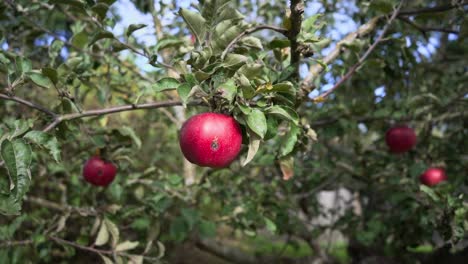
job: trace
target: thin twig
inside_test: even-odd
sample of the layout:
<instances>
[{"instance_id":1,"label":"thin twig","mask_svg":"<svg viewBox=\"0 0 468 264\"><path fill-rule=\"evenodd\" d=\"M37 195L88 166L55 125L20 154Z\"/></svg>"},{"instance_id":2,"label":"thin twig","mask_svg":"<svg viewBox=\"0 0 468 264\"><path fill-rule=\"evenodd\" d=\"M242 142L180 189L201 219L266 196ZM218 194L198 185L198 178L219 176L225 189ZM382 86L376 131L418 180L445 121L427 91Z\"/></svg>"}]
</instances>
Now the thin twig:
<instances>
[{"instance_id":1,"label":"thin twig","mask_svg":"<svg viewBox=\"0 0 468 264\"><path fill-rule=\"evenodd\" d=\"M232 40L228 45L223 52L221 56L222 61L234 44L238 42L241 38L245 36L261 30L266 29L272 30L280 33L284 35L286 35L288 31L286 29L274 26L268 25L258 25L256 26L245 30Z\"/></svg>"},{"instance_id":2,"label":"thin twig","mask_svg":"<svg viewBox=\"0 0 468 264\"><path fill-rule=\"evenodd\" d=\"M34 243L34 241L32 240L23 240L21 241L8 241L1 243L0 244L0 248L12 247L23 246L29 245Z\"/></svg>"},{"instance_id":3,"label":"thin twig","mask_svg":"<svg viewBox=\"0 0 468 264\"><path fill-rule=\"evenodd\" d=\"M75 212L81 215L98 215L98 211L94 208L91 207L87 208L76 207L67 205L63 205L37 197L27 197L26 201L40 206L46 208L54 210L61 212Z\"/></svg>"},{"instance_id":4,"label":"thin twig","mask_svg":"<svg viewBox=\"0 0 468 264\"><path fill-rule=\"evenodd\" d=\"M425 36L425 33L431 31L442 32L446 33L459 34L460 32L456 30L444 28L429 27L421 26L415 23L408 18L404 16L400 16L397 18L408 24L412 26L423 33Z\"/></svg>"},{"instance_id":5,"label":"thin twig","mask_svg":"<svg viewBox=\"0 0 468 264\"><path fill-rule=\"evenodd\" d=\"M332 88L321 95L318 96L313 99L315 101L320 101L327 97L327 96L333 92L353 75L359 66L361 66L372 52L378 45L382 39L397 16L401 8L404 1L401 1L400 3L387 23L379 36L364 54L355 65L352 66L349 70L343 77L343 78L336 83Z\"/></svg>"},{"instance_id":6,"label":"thin twig","mask_svg":"<svg viewBox=\"0 0 468 264\"><path fill-rule=\"evenodd\" d=\"M17 102L18 103L25 105L29 107L37 110L47 114L53 117L55 117L58 115L57 114L46 108L42 106L32 102L16 96L9 96L5 94L1 93L0 94L0 99L8 100Z\"/></svg>"}]
</instances>

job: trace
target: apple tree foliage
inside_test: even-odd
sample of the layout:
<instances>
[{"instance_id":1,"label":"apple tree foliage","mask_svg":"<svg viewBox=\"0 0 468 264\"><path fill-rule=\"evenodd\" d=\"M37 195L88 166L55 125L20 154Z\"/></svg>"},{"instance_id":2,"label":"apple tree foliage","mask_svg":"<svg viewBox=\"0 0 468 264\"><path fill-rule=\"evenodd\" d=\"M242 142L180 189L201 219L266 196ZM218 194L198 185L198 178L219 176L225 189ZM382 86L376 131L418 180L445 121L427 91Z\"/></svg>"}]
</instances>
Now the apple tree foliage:
<instances>
[{"instance_id":1,"label":"apple tree foliage","mask_svg":"<svg viewBox=\"0 0 468 264\"><path fill-rule=\"evenodd\" d=\"M290 244L306 243L319 257L323 243L317 238L328 229L339 230L354 245L403 261L410 260L418 247L430 245L434 251L447 245L455 248L465 240L468 227L467 196L468 141L467 136L467 74L466 61L468 26L466 1L399 1L393 0L359 1L232 1L222 0L200 1L184 7L178 2L133 0L127 3L153 19L151 24L131 24L118 36L114 30L120 18L115 0L8 0L0 3L0 257L6 263L66 262L78 258L111 263L164 263L170 259L171 251L183 243L197 245L215 237L221 228L246 236L288 236ZM238 160L225 169L193 167L184 160L178 145L178 130L186 118L194 114L208 111L232 114L243 128L244 147ZM353 204L330 225L312 225L313 218L325 213L316 196L319 191L345 188L351 192ZM85 183L81 175L83 163L97 153L118 164L118 176L108 188L98 188ZM383 135L390 126L404 123L414 128L419 138L415 149L400 155L390 154ZM449 181L431 188L419 184L418 177L429 165L446 168ZM147 45L135 34L151 27L156 45ZM354 29L340 23L340 16L346 16L357 25ZM332 86L334 93L323 95Z\"/></svg>"}]
</instances>

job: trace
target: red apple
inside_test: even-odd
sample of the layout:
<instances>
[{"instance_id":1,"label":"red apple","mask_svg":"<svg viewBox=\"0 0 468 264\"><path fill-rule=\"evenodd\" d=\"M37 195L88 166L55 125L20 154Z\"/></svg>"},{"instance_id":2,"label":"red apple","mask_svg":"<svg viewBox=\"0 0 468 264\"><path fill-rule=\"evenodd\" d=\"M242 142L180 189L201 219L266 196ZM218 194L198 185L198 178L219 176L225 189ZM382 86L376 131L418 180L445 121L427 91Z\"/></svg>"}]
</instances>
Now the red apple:
<instances>
[{"instance_id":1,"label":"red apple","mask_svg":"<svg viewBox=\"0 0 468 264\"><path fill-rule=\"evenodd\" d=\"M434 167L427 169L420 177L420 182L425 185L432 186L436 185L441 182L447 180L447 177L444 169L440 168L435 168Z\"/></svg>"},{"instance_id":2,"label":"red apple","mask_svg":"<svg viewBox=\"0 0 468 264\"><path fill-rule=\"evenodd\" d=\"M403 125L399 125L401 126L396 126L389 129L386 134L386 142L391 152L396 153L403 153L408 151L414 147L417 141L417 137L413 129Z\"/></svg>"},{"instance_id":3,"label":"red apple","mask_svg":"<svg viewBox=\"0 0 468 264\"><path fill-rule=\"evenodd\" d=\"M110 162L102 159L98 156L94 156L87 161L84 166L83 171L83 176L86 181L94 185L99 186L106 186L110 184L114 180L117 170L116 166Z\"/></svg>"},{"instance_id":4,"label":"red apple","mask_svg":"<svg viewBox=\"0 0 468 264\"><path fill-rule=\"evenodd\" d=\"M219 168L227 167L238 155L241 149L242 138L242 134L240 126L236 120L232 117L224 114L208 112L193 116L184 123L181 129L179 141L180 147L186 159L195 164L206 167Z\"/></svg>"}]
</instances>

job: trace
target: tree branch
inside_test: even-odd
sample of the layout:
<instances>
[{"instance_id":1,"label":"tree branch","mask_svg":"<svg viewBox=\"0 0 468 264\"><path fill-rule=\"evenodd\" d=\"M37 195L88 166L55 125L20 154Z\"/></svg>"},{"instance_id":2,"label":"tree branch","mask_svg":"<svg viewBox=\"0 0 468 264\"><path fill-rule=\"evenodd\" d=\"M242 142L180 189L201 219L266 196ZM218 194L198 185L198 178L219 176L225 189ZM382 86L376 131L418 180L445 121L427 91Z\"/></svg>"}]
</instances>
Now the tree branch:
<instances>
[{"instance_id":1,"label":"tree branch","mask_svg":"<svg viewBox=\"0 0 468 264\"><path fill-rule=\"evenodd\" d=\"M121 112L138 110L145 109L154 109L163 107L178 106L182 105L182 101L173 100L168 101L154 102L149 103L137 104L117 106L108 108L84 111L80 113L74 113L61 115L56 117L53 122L43 129L44 132L50 131L52 129L62 122L86 117L95 116L99 116L104 115ZM188 104L191 105L197 105L201 103L198 101L193 101Z\"/></svg>"},{"instance_id":2,"label":"tree branch","mask_svg":"<svg viewBox=\"0 0 468 264\"><path fill-rule=\"evenodd\" d=\"M457 34L461 33L460 32L455 30L445 28L427 27L421 26L415 23L408 18L404 16L400 16L397 18L408 24L412 26L423 33L424 37L426 34L426 32L432 31L448 33Z\"/></svg>"},{"instance_id":3,"label":"tree branch","mask_svg":"<svg viewBox=\"0 0 468 264\"><path fill-rule=\"evenodd\" d=\"M222 61L234 44L238 42L239 40L245 36L261 30L266 29L272 30L280 33L284 35L286 35L288 31L286 29L274 26L268 25L258 25L251 28L247 29L242 32L230 42L223 52L221 56Z\"/></svg>"},{"instance_id":4,"label":"tree branch","mask_svg":"<svg viewBox=\"0 0 468 264\"><path fill-rule=\"evenodd\" d=\"M427 13L431 13L444 12L455 8L464 6L468 5L468 1L464 0L462 3L458 4L451 4L443 5L432 7L419 9L411 10L403 10L399 12L398 16L407 16L423 14Z\"/></svg>"},{"instance_id":5,"label":"tree branch","mask_svg":"<svg viewBox=\"0 0 468 264\"><path fill-rule=\"evenodd\" d=\"M300 32L302 23L302 15L304 11L304 4L303 0L291 0L290 9L291 13L290 16L291 28L288 33L288 38L290 41L290 50L291 54L290 65L295 66L295 71L294 78L299 79L299 73L300 51L298 50L299 44L297 41L297 37Z\"/></svg>"},{"instance_id":6,"label":"tree branch","mask_svg":"<svg viewBox=\"0 0 468 264\"><path fill-rule=\"evenodd\" d=\"M368 57L377 46L380 42L397 16L401 8L404 1L401 1L400 3L387 23L379 36L359 60L356 64L351 67L348 72L344 75L342 79L337 82L331 89L327 91L323 94L318 96L313 99L315 101L320 101L327 97L327 96L333 92L353 75L359 66L361 66Z\"/></svg>"},{"instance_id":7,"label":"tree branch","mask_svg":"<svg viewBox=\"0 0 468 264\"><path fill-rule=\"evenodd\" d=\"M28 197L27 196L26 201L40 206L46 208L61 212L75 212L79 214L84 216L93 215L98 215L98 211L94 208L91 207L87 208L76 207L68 205L63 205L37 197Z\"/></svg>"},{"instance_id":8,"label":"tree branch","mask_svg":"<svg viewBox=\"0 0 468 264\"><path fill-rule=\"evenodd\" d=\"M385 16L376 16L361 26L354 32L350 33L337 43L334 49L322 59L324 65L327 65L339 57L343 51L343 46L352 42L356 39L369 34L375 30L377 26L377 22ZM466 0L459 5L454 5L450 4L427 8L418 9L412 10L403 10L399 12L397 16L408 16L421 14L426 13L442 12L450 10L455 8L459 6L464 6L468 5L468 1ZM325 69L321 64L317 64L310 67L309 73L302 82L301 89L305 96L316 88L313 83L314 79L320 75Z\"/></svg>"},{"instance_id":9,"label":"tree branch","mask_svg":"<svg viewBox=\"0 0 468 264\"><path fill-rule=\"evenodd\" d=\"M154 261L160 260L158 258L145 256L141 255L128 254L128 253L114 251L112 250L107 250L97 249L93 247L84 246L74 242L66 240L63 239L55 236L48 236L49 239L59 244L71 246L81 250L86 251L92 252L101 255L109 255L114 256L114 255L127 257L138 256L142 256L142 257L147 260Z\"/></svg>"},{"instance_id":10,"label":"tree branch","mask_svg":"<svg viewBox=\"0 0 468 264\"><path fill-rule=\"evenodd\" d=\"M0 99L8 100L12 101L25 105L29 107L37 110L47 114L53 117L55 117L58 115L57 114L46 108L42 106L37 104L21 98L16 96L11 96L1 93L0 94Z\"/></svg>"}]
</instances>

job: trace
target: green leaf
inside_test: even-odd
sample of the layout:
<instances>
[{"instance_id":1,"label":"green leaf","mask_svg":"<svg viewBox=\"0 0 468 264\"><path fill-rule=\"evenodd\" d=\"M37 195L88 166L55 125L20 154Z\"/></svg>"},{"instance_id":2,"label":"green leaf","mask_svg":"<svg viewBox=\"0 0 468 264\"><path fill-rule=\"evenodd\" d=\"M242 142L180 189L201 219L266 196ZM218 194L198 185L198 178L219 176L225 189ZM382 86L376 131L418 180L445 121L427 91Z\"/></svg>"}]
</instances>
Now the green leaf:
<instances>
[{"instance_id":1,"label":"green leaf","mask_svg":"<svg viewBox=\"0 0 468 264\"><path fill-rule=\"evenodd\" d=\"M173 78L169 77L166 77L161 79L151 86L153 87L154 92L160 92L162 91L176 89L180 85L179 81Z\"/></svg>"},{"instance_id":2,"label":"green leaf","mask_svg":"<svg viewBox=\"0 0 468 264\"><path fill-rule=\"evenodd\" d=\"M181 211L181 213L185 220L188 226L189 230L192 230L197 222L199 221L199 216L198 212L191 208L182 208Z\"/></svg>"},{"instance_id":3,"label":"green leaf","mask_svg":"<svg viewBox=\"0 0 468 264\"><path fill-rule=\"evenodd\" d=\"M132 127L124 126L117 129L118 131L121 135L130 137L133 141L139 150L140 147L141 149L142 144L141 140L136 134L133 128Z\"/></svg>"},{"instance_id":4,"label":"green leaf","mask_svg":"<svg viewBox=\"0 0 468 264\"><path fill-rule=\"evenodd\" d=\"M54 40L50 46L49 47L49 51L48 49L49 56L52 60L54 62L56 58L60 53L64 45L64 42L60 40Z\"/></svg>"},{"instance_id":5,"label":"green leaf","mask_svg":"<svg viewBox=\"0 0 468 264\"><path fill-rule=\"evenodd\" d=\"M218 91L222 92L221 93L221 96L229 101L229 103L232 103L237 93L237 87L233 80L231 79L226 82L220 85L219 84Z\"/></svg>"},{"instance_id":6,"label":"green leaf","mask_svg":"<svg viewBox=\"0 0 468 264\"><path fill-rule=\"evenodd\" d=\"M279 106L275 105L264 110L268 114L274 115L286 120L291 121L296 125L300 124L299 123L299 118L297 113L292 109L286 106Z\"/></svg>"},{"instance_id":7,"label":"green leaf","mask_svg":"<svg viewBox=\"0 0 468 264\"><path fill-rule=\"evenodd\" d=\"M49 88L54 87L54 85L52 81L46 76L41 73L37 72L27 72L26 74L32 82L41 87L45 88Z\"/></svg>"},{"instance_id":8,"label":"green leaf","mask_svg":"<svg viewBox=\"0 0 468 264\"><path fill-rule=\"evenodd\" d=\"M248 115L251 113L252 109L252 108L248 106L241 103L235 103L238 105L239 109L243 114Z\"/></svg>"},{"instance_id":9,"label":"green leaf","mask_svg":"<svg viewBox=\"0 0 468 264\"><path fill-rule=\"evenodd\" d=\"M60 157L61 153L60 152L60 147L58 142L56 138L52 135L45 132L39 131L30 131L23 137L26 139L39 146L47 149L52 156L56 162L60 162L61 158Z\"/></svg>"},{"instance_id":10,"label":"green leaf","mask_svg":"<svg viewBox=\"0 0 468 264\"><path fill-rule=\"evenodd\" d=\"M8 138L11 139L13 139L24 134L25 133L33 126L33 121L31 120L27 120L27 121L19 119L17 120L15 120L12 125L10 124L9 126L12 131L10 131Z\"/></svg>"},{"instance_id":11,"label":"green leaf","mask_svg":"<svg viewBox=\"0 0 468 264\"><path fill-rule=\"evenodd\" d=\"M180 84L177 88L177 91L185 107L188 100L190 97L192 89L192 87L191 85L187 83L182 83L184 84Z\"/></svg>"},{"instance_id":12,"label":"green leaf","mask_svg":"<svg viewBox=\"0 0 468 264\"><path fill-rule=\"evenodd\" d=\"M248 164L254 157L255 155L258 151L260 144L261 139L257 135L257 134L249 130L249 141L248 152L246 157L242 162L242 166L244 166Z\"/></svg>"},{"instance_id":13,"label":"green leaf","mask_svg":"<svg viewBox=\"0 0 468 264\"><path fill-rule=\"evenodd\" d=\"M266 117L262 111L254 108L247 116L246 119L247 124L252 131L255 132L262 140L266 133L267 129Z\"/></svg>"},{"instance_id":14,"label":"green leaf","mask_svg":"<svg viewBox=\"0 0 468 264\"><path fill-rule=\"evenodd\" d=\"M58 81L58 72L54 68L46 67L44 68L41 69L42 74L51 80L53 84L56 84Z\"/></svg>"},{"instance_id":15,"label":"green leaf","mask_svg":"<svg viewBox=\"0 0 468 264\"><path fill-rule=\"evenodd\" d=\"M286 93L295 96L296 94L296 90L294 86L291 82L281 82L283 83L274 84L271 90L271 91L275 92Z\"/></svg>"},{"instance_id":16,"label":"green leaf","mask_svg":"<svg viewBox=\"0 0 468 264\"><path fill-rule=\"evenodd\" d=\"M98 15L99 20L104 20L102 19L106 18L107 11L109 10L109 5L108 5L104 3L97 3L97 4L91 7L91 10Z\"/></svg>"},{"instance_id":17,"label":"green leaf","mask_svg":"<svg viewBox=\"0 0 468 264\"><path fill-rule=\"evenodd\" d=\"M275 223L270 219L266 217L264 217L265 223L267 230L268 230L272 233L275 233L277 231L277 227Z\"/></svg>"},{"instance_id":18,"label":"green leaf","mask_svg":"<svg viewBox=\"0 0 468 264\"><path fill-rule=\"evenodd\" d=\"M300 133L300 131L299 127L293 124L290 125L290 130L286 135L281 145L280 152L280 157L284 157L292 152L298 140L298 137Z\"/></svg>"},{"instance_id":19,"label":"green leaf","mask_svg":"<svg viewBox=\"0 0 468 264\"><path fill-rule=\"evenodd\" d=\"M244 38L240 41L240 43L241 45L261 50L263 49L263 46L260 39L252 36L248 36Z\"/></svg>"},{"instance_id":20,"label":"green leaf","mask_svg":"<svg viewBox=\"0 0 468 264\"><path fill-rule=\"evenodd\" d=\"M269 43L268 47L271 49L279 48L280 49L285 48L290 46L290 42L289 39L285 38L280 38L282 39L276 38Z\"/></svg>"},{"instance_id":21,"label":"green leaf","mask_svg":"<svg viewBox=\"0 0 468 264\"><path fill-rule=\"evenodd\" d=\"M421 191L427 194L432 200L436 202L440 200L439 196L436 194L434 190L433 190L429 187L425 185L420 185L420 191Z\"/></svg>"},{"instance_id":22,"label":"green leaf","mask_svg":"<svg viewBox=\"0 0 468 264\"><path fill-rule=\"evenodd\" d=\"M6 215L16 215L20 214L21 208L21 201L19 201L12 195L7 196L5 195L1 195L0 193L0 213Z\"/></svg>"},{"instance_id":23,"label":"green leaf","mask_svg":"<svg viewBox=\"0 0 468 264\"><path fill-rule=\"evenodd\" d=\"M32 156L32 152L30 146L21 139L16 139L11 141L9 140L4 140L1 145L1 155L7 169L8 173L14 184L13 194L15 195L15 198L18 202L21 201L24 195L27 191L29 187L30 183L30 173L29 169L31 164Z\"/></svg>"},{"instance_id":24,"label":"green leaf","mask_svg":"<svg viewBox=\"0 0 468 264\"><path fill-rule=\"evenodd\" d=\"M167 37L158 41L154 49L158 52L161 50L172 47L177 47L185 43L184 42L184 41L179 38L173 37Z\"/></svg>"},{"instance_id":25,"label":"green leaf","mask_svg":"<svg viewBox=\"0 0 468 264\"><path fill-rule=\"evenodd\" d=\"M190 10L181 8L178 15L182 16L182 17L189 27L191 31L195 36L197 38L199 43L203 43L204 39L205 39L206 29L206 22L204 18L198 13Z\"/></svg>"},{"instance_id":26,"label":"green leaf","mask_svg":"<svg viewBox=\"0 0 468 264\"><path fill-rule=\"evenodd\" d=\"M296 72L296 68L293 66L289 65L287 68L282 71L278 79L278 82L282 82L286 80L290 79L291 76Z\"/></svg>"},{"instance_id":27,"label":"green leaf","mask_svg":"<svg viewBox=\"0 0 468 264\"><path fill-rule=\"evenodd\" d=\"M216 224L213 222L209 221L201 220L198 227L199 232L202 237L208 237L208 238L216 236Z\"/></svg>"},{"instance_id":28,"label":"green leaf","mask_svg":"<svg viewBox=\"0 0 468 264\"><path fill-rule=\"evenodd\" d=\"M302 22L301 29L302 27L301 31L309 33L313 33L317 31L316 21L324 15L322 14L316 14L310 17L309 17Z\"/></svg>"},{"instance_id":29,"label":"green leaf","mask_svg":"<svg viewBox=\"0 0 468 264\"><path fill-rule=\"evenodd\" d=\"M14 219L10 224L2 226L0 226L0 240L8 240L13 239L13 237L15 233L20 227L22 223L26 220L27 216L27 215L24 214Z\"/></svg>"},{"instance_id":30,"label":"green leaf","mask_svg":"<svg viewBox=\"0 0 468 264\"><path fill-rule=\"evenodd\" d=\"M189 230L184 219L182 218L175 218L171 223L169 232L171 236L174 240L179 241L179 242L183 240L187 237Z\"/></svg>"},{"instance_id":31,"label":"green leaf","mask_svg":"<svg viewBox=\"0 0 468 264\"><path fill-rule=\"evenodd\" d=\"M0 64L2 64L7 65L11 63L11 62L6 56L1 53L0 54Z\"/></svg>"},{"instance_id":32,"label":"green leaf","mask_svg":"<svg viewBox=\"0 0 468 264\"><path fill-rule=\"evenodd\" d=\"M267 118L267 132L264 138L264 140L268 140L274 137L278 134L278 123L277 119L271 116L270 116L268 117Z\"/></svg>"},{"instance_id":33,"label":"green leaf","mask_svg":"<svg viewBox=\"0 0 468 264\"><path fill-rule=\"evenodd\" d=\"M238 54L227 54L227 55L224 61L223 66L227 68L234 68L234 70L241 66L241 65L246 63L248 61L248 57ZM234 67L237 66L237 68Z\"/></svg>"},{"instance_id":34,"label":"green leaf","mask_svg":"<svg viewBox=\"0 0 468 264\"><path fill-rule=\"evenodd\" d=\"M0 167L0 195L10 195L11 191L10 188L10 182L9 178L6 174L1 173L3 169L3 168Z\"/></svg>"},{"instance_id":35,"label":"green leaf","mask_svg":"<svg viewBox=\"0 0 468 264\"><path fill-rule=\"evenodd\" d=\"M127 29L126 34L124 34L128 37L134 32L145 27L147 27L147 25L145 24L131 24Z\"/></svg>"},{"instance_id":36,"label":"green leaf","mask_svg":"<svg viewBox=\"0 0 468 264\"><path fill-rule=\"evenodd\" d=\"M21 57L18 57L16 60L17 71L18 75L22 75L24 73L28 72L32 70L32 63L29 59Z\"/></svg>"},{"instance_id":37,"label":"green leaf","mask_svg":"<svg viewBox=\"0 0 468 264\"><path fill-rule=\"evenodd\" d=\"M252 64L247 64L242 66L237 72L240 76L241 74L243 75L248 79L253 79L262 73L263 69L264 69L264 65L256 63Z\"/></svg>"},{"instance_id":38,"label":"green leaf","mask_svg":"<svg viewBox=\"0 0 468 264\"><path fill-rule=\"evenodd\" d=\"M216 21L219 21L227 18L220 16L225 13L226 8L231 0L212 0L210 1L206 1L204 4L202 13L203 17L207 20L207 23L210 27L214 25ZM232 16L233 12L229 12ZM227 10L231 11L232 9Z\"/></svg>"},{"instance_id":39,"label":"green leaf","mask_svg":"<svg viewBox=\"0 0 468 264\"><path fill-rule=\"evenodd\" d=\"M99 31L99 32L95 34L91 40L89 41L88 46L90 46L99 40L106 38L109 39L113 39L114 37L113 33L108 31Z\"/></svg>"},{"instance_id":40,"label":"green leaf","mask_svg":"<svg viewBox=\"0 0 468 264\"><path fill-rule=\"evenodd\" d=\"M224 50L232 40L238 36L247 26L245 23L238 23L236 18L229 20L225 20L220 23L216 25L213 36L211 44L212 47L215 52L217 51L219 52Z\"/></svg>"},{"instance_id":41,"label":"green leaf","mask_svg":"<svg viewBox=\"0 0 468 264\"><path fill-rule=\"evenodd\" d=\"M88 36L86 32L85 31L81 31L73 36L71 40L72 45L77 48L80 49L82 49L87 46L88 42Z\"/></svg>"}]
</instances>

